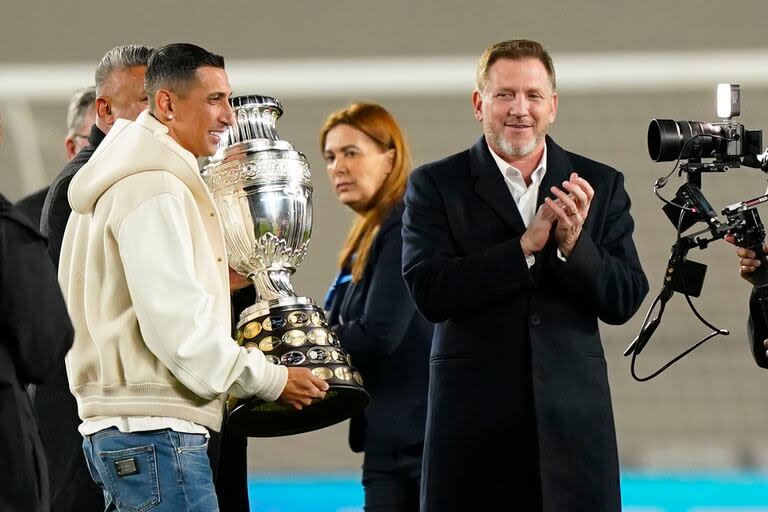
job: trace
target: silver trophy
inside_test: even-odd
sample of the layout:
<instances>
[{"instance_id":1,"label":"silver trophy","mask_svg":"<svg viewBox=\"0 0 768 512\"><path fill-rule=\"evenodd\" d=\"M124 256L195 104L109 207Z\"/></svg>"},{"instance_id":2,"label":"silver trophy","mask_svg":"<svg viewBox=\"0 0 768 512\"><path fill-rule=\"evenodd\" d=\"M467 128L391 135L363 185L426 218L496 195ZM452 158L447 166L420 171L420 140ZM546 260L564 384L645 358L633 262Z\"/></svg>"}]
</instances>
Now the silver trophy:
<instances>
[{"instance_id":1,"label":"silver trophy","mask_svg":"<svg viewBox=\"0 0 768 512\"><path fill-rule=\"evenodd\" d=\"M327 326L323 311L308 297L297 296L289 279L306 254L312 229L312 190L310 170L305 156L276 135L275 123L284 110L275 98L260 96L240 96L231 99L235 120L216 153L203 168L202 175L218 207L223 225L230 266L255 284L257 302L241 313L237 327L236 339L242 346L259 348L271 363L289 366L305 366L330 385L326 397L299 411L278 402L271 403L255 398L245 400L229 399L227 423L232 431L252 437L266 437L295 434L322 428L342 421L361 411L369 401L360 373L352 366L349 356L341 349L338 337Z\"/></svg>"}]
</instances>

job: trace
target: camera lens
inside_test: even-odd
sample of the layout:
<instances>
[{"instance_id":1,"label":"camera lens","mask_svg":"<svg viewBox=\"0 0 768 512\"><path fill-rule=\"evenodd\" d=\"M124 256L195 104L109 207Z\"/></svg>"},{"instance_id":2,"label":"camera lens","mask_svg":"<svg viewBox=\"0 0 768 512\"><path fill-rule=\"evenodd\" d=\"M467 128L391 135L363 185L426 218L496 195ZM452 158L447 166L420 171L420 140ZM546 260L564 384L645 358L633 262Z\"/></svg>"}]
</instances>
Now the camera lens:
<instances>
[{"instance_id":1,"label":"camera lens","mask_svg":"<svg viewBox=\"0 0 768 512\"><path fill-rule=\"evenodd\" d=\"M721 127L713 124L694 121L677 121L666 119L653 119L649 126L647 136L647 144L650 158L656 162L672 161L677 159L700 158L710 157L722 149L724 141L709 136L723 136L723 131Z\"/></svg>"},{"instance_id":2,"label":"camera lens","mask_svg":"<svg viewBox=\"0 0 768 512\"><path fill-rule=\"evenodd\" d=\"M648 127L647 142L650 159L656 162L663 161L669 161L675 159L679 153L682 137L678 127L678 123L672 120L666 119L653 119Z\"/></svg>"}]
</instances>

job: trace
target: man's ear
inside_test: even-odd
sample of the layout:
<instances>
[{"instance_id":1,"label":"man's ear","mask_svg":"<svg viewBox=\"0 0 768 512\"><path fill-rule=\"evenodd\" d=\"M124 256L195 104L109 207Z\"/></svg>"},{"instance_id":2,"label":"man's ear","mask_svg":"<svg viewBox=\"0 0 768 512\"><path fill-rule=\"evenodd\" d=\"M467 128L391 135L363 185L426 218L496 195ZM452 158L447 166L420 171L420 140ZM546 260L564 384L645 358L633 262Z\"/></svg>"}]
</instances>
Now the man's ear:
<instances>
[{"instance_id":1,"label":"man's ear","mask_svg":"<svg viewBox=\"0 0 768 512\"><path fill-rule=\"evenodd\" d=\"M558 101L558 97L557 93L553 93L552 102L552 112L550 116L550 123L554 122L557 114Z\"/></svg>"},{"instance_id":2,"label":"man's ear","mask_svg":"<svg viewBox=\"0 0 768 512\"><path fill-rule=\"evenodd\" d=\"M102 120L108 125L111 126L116 120L114 115L111 109L111 102L108 97L98 96L95 101L97 117Z\"/></svg>"},{"instance_id":3,"label":"man's ear","mask_svg":"<svg viewBox=\"0 0 768 512\"><path fill-rule=\"evenodd\" d=\"M471 98L473 106L474 115L477 121L482 122L482 93L475 89L472 94Z\"/></svg>"},{"instance_id":4,"label":"man's ear","mask_svg":"<svg viewBox=\"0 0 768 512\"><path fill-rule=\"evenodd\" d=\"M76 152L76 146L74 141L71 136L67 136L65 140L65 149L68 162L75 156Z\"/></svg>"},{"instance_id":5,"label":"man's ear","mask_svg":"<svg viewBox=\"0 0 768 512\"><path fill-rule=\"evenodd\" d=\"M169 121L173 120L175 115L172 95L168 90L161 89L156 92L154 100L156 109L155 113L157 118L163 121Z\"/></svg>"}]
</instances>

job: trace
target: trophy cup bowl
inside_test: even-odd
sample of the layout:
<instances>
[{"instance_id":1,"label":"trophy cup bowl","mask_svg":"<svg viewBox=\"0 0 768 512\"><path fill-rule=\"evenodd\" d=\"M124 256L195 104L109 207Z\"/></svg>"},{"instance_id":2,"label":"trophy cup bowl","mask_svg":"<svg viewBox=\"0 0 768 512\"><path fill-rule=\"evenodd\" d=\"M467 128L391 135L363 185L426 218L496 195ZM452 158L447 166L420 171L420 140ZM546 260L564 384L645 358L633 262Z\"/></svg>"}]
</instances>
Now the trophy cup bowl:
<instances>
[{"instance_id":1,"label":"trophy cup bowl","mask_svg":"<svg viewBox=\"0 0 768 512\"><path fill-rule=\"evenodd\" d=\"M233 432L252 437L268 437L297 434L323 428L347 419L361 411L369 401L360 373L353 367L336 334L328 328L323 311L308 297L297 296L289 279L305 256L311 236L312 220L312 190L310 170L305 157L277 135L274 125L283 112L281 104L272 97L248 95L230 99L236 121L221 142L217 151L203 168L202 176L218 207L224 231L230 266L255 284L257 302L242 312L237 325L236 342L248 348L253 347L263 352L271 364L306 367L330 384L325 396L300 410L279 402L266 402L256 397L245 399L229 398L228 403L227 425Z\"/></svg>"}]
</instances>

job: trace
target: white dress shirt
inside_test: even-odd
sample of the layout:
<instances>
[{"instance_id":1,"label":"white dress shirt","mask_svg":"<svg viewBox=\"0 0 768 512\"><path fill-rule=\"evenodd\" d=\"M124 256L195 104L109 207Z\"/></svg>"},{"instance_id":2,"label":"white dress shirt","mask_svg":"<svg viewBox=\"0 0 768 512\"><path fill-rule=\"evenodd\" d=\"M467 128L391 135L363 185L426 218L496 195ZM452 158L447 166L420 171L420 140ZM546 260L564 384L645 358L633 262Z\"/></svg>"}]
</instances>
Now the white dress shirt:
<instances>
[{"instance_id":1,"label":"white dress shirt","mask_svg":"<svg viewBox=\"0 0 768 512\"><path fill-rule=\"evenodd\" d=\"M526 185L521 171L505 161L498 155L489 146L489 150L500 171L517 206L525 226L528 227L535 216L536 212L536 204L540 185L546 172L547 149L545 145L540 161L531 176L531 185Z\"/></svg>"},{"instance_id":2,"label":"white dress shirt","mask_svg":"<svg viewBox=\"0 0 768 512\"><path fill-rule=\"evenodd\" d=\"M536 215L536 206L540 185L546 172L547 149L545 144L541 159L531 176L531 185L526 184L521 171L508 163L493 151L489 146L489 150L501 173L526 227L527 228ZM526 256L526 262L529 268L535 263L535 255Z\"/></svg>"}]
</instances>

